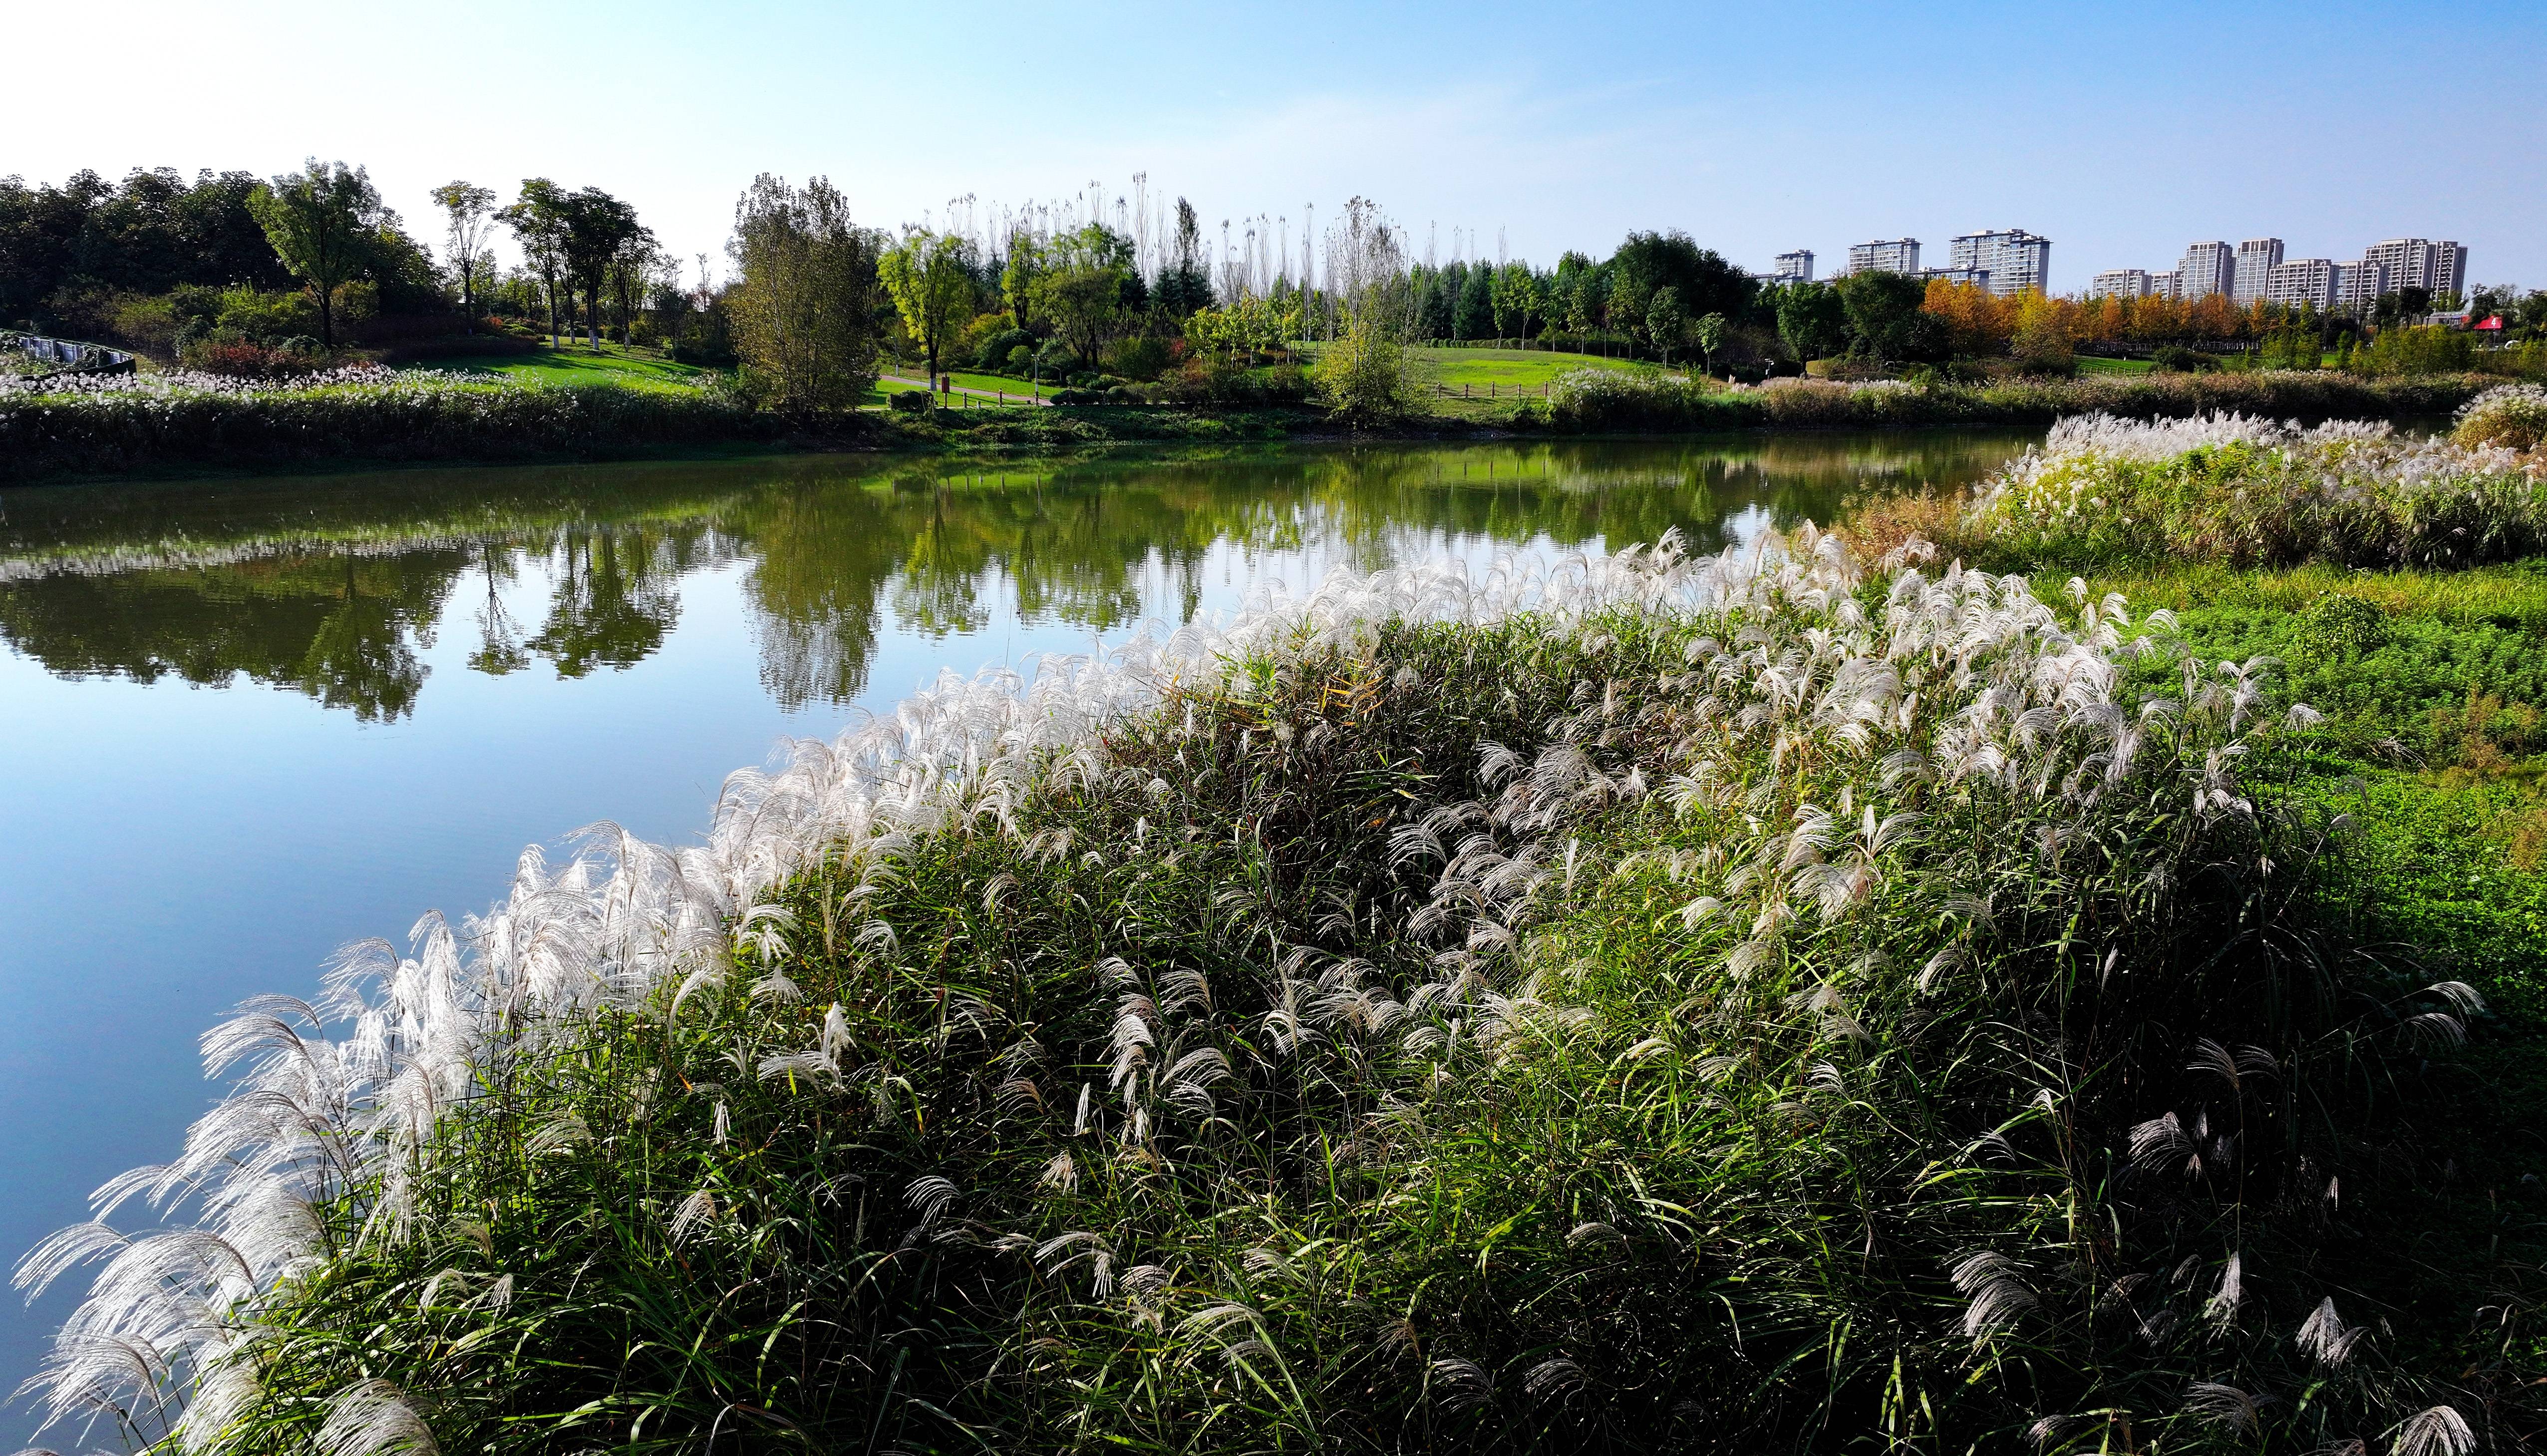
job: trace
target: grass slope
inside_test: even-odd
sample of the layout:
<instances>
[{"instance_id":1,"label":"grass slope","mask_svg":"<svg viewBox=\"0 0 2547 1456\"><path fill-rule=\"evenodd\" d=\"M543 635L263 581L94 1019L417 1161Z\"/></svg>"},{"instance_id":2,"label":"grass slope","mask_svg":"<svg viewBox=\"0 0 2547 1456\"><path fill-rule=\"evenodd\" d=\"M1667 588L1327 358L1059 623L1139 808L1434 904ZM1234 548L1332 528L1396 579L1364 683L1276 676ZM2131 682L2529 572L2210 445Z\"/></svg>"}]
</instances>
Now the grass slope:
<instances>
[{"instance_id":1,"label":"grass slope","mask_svg":"<svg viewBox=\"0 0 2547 1456\"><path fill-rule=\"evenodd\" d=\"M705 383L713 372L669 360L651 350L634 350L606 342L598 354L579 344L555 349L544 345L530 352L452 357L433 361L429 368L548 385L610 385L642 389L690 390Z\"/></svg>"}]
</instances>

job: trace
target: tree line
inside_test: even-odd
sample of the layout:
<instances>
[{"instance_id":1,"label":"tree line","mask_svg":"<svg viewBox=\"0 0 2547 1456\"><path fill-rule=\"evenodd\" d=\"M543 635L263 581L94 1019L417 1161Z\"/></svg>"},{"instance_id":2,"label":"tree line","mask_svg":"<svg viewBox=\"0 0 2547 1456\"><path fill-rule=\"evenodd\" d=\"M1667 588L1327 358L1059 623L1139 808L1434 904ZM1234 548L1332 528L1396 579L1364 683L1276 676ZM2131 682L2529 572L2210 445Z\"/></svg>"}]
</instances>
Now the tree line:
<instances>
[{"instance_id":1,"label":"tree line","mask_svg":"<svg viewBox=\"0 0 2547 1456\"><path fill-rule=\"evenodd\" d=\"M439 255L416 240L360 167L314 159L287 176L137 169L116 185L85 171L56 188L0 178L0 323L112 339L206 367L272 368L284 354L322 359L348 341L479 330L488 318L566 342L662 345L676 359L740 367L746 390L807 408L861 395L889 357L935 376L966 369L1086 390L1140 385L1169 398L1296 399L1310 387L1297 345L1335 343L1361 315L1394 344L1493 342L1624 355L1756 379L1825 359L1884 373L1911 367L2065 373L2078 350L2233 346L2294 360L2368 347L2372 333L2418 315L2432 300L2402 291L2363 315L2229 301L1997 296L1967 285L1870 271L1824 283L1764 283L1679 230L1632 230L1606 259L1569 251L1544 270L1525 260L1414 262L1404 234L1359 198L1329 237L1328 277L1318 282L1214 269L1193 206L1179 198L1171 240L1145 268L1130 237L1098 220L1056 230L1017 225L1005 236L862 224L830 182L757 178L739 201L723 286L669 254L631 205L602 189L529 177L510 193L460 180L431 191L442 226ZM2474 300L2519 334L2547 334L2547 295L2500 288ZM1378 247L1366 275L1339 284L1335 248ZM513 243L520 265L498 266L497 239Z\"/></svg>"}]
</instances>

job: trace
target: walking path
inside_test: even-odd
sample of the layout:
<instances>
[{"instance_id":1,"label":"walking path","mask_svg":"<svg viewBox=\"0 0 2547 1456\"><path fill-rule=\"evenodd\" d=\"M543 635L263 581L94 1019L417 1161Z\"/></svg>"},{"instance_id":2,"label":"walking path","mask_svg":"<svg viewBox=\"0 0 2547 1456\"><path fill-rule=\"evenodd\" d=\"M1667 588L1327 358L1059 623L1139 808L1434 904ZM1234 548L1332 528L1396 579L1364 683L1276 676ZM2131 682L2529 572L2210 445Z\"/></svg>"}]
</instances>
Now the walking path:
<instances>
[{"instance_id":1,"label":"walking path","mask_svg":"<svg viewBox=\"0 0 2547 1456\"><path fill-rule=\"evenodd\" d=\"M1008 392L957 385L946 391L931 391L968 395L1000 403L1028 406L1050 406L1051 400L1047 397L1037 397L1029 392ZM924 388L932 387L927 380L901 376L887 372L881 378Z\"/></svg>"}]
</instances>

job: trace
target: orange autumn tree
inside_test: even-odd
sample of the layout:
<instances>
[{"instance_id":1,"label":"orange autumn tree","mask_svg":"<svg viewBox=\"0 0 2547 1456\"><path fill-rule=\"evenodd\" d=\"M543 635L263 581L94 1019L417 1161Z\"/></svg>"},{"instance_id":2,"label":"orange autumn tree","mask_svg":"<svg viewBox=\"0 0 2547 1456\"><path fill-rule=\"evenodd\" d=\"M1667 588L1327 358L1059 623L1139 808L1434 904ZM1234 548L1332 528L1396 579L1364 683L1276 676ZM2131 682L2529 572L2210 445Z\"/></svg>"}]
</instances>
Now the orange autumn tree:
<instances>
[{"instance_id":1,"label":"orange autumn tree","mask_svg":"<svg viewBox=\"0 0 2547 1456\"><path fill-rule=\"evenodd\" d=\"M1946 325L1956 355L1976 357L2004 355L2017 326L2018 300L2003 299L1978 286L1940 279L1929 280L1921 310L1937 317Z\"/></svg>"},{"instance_id":2,"label":"orange autumn tree","mask_svg":"<svg viewBox=\"0 0 2547 1456\"><path fill-rule=\"evenodd\" d=\"M2127 312L2123 299L2109 293L2086 310L2084 341L2109 342L2123 339L2127 332Z\"/></svg>"}]
</instances>

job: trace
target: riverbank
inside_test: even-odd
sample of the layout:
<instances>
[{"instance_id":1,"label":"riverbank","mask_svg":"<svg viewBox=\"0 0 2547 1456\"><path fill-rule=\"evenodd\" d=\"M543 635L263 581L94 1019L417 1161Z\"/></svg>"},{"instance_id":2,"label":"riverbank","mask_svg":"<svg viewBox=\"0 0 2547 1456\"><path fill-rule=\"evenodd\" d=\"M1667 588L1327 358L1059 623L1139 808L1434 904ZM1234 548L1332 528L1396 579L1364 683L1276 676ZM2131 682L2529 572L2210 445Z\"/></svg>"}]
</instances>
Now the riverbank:
<instances>
[{"instance_id":1,"label":"riverbank","mask_svg":"<svg viewBox=\"0 0 2547 1456\"><path fill-rule=\"evenodd\" d=\"M200 1235L62 1241L40 1265L110 1258L87 1332L190 1342L137 1368L212 1361L214 1412L275 1435L349 1408L454 1450L698 1444L742 1418L817 1447L1065 1449L1078 1440L1195 1449L1653 1449L1686 1432L1782 1450L1890 1423L1944 1449L2197 1446L2220 1425L2306 1450L2450 1421L2509 1447L2540 1429L2539 1213L2541 874L2528 729L2476 698L2539 700L2537 573L2526 564L2384 574L2158 562L2088 584L1874 563L1808 533L1709 559L1663 551L1475 582L1432 567L1349 578L1107 663L1050 663L1032 685L949 679L844 740L730 783L706 842L682 851L598 839L599 876L527 862L513 898L478 925L350 967L370 1005L336 1039L275 1000L218 1040L258 1070L170 1176L215 1179L211 1232L261 1283L218 1323L172 1316L237 1279ZM94 1357L64 1369L56 1400L115 1395L134 1365Z\"/></svg>"},{"instance_id":2,"label":"riverbank","mask_svg":"<svg viewBox=\"0 0 2547 1456\"><path fill-rule=\"evenodd\" d=\"M2322 372L2126 377L1974 385L1834 385L1792 380L1759 389L1725 390L1621 375L1592 393L1523 404L1498 418L1415 416L1386 428L1349 433L1315 408L1207 409L1170 406L1076 406L1028 410L845 411L787 419L703 392L595 386L548 387L427 374L334 381L306 387L104 387L78 394L0 394L0 482L17 483L143 473L375 464L613 460L716 451L1048 450L1129 443L1199 444L1339 438L1436 440L1510 436L1988 426L2043 428L2064 416L2096 412L2151 419L2225 410L2308 422L2333 418L2421 419L2446 416L2497 381L2481 375L2381 381Z\"/></svg>"}]
</instances>

